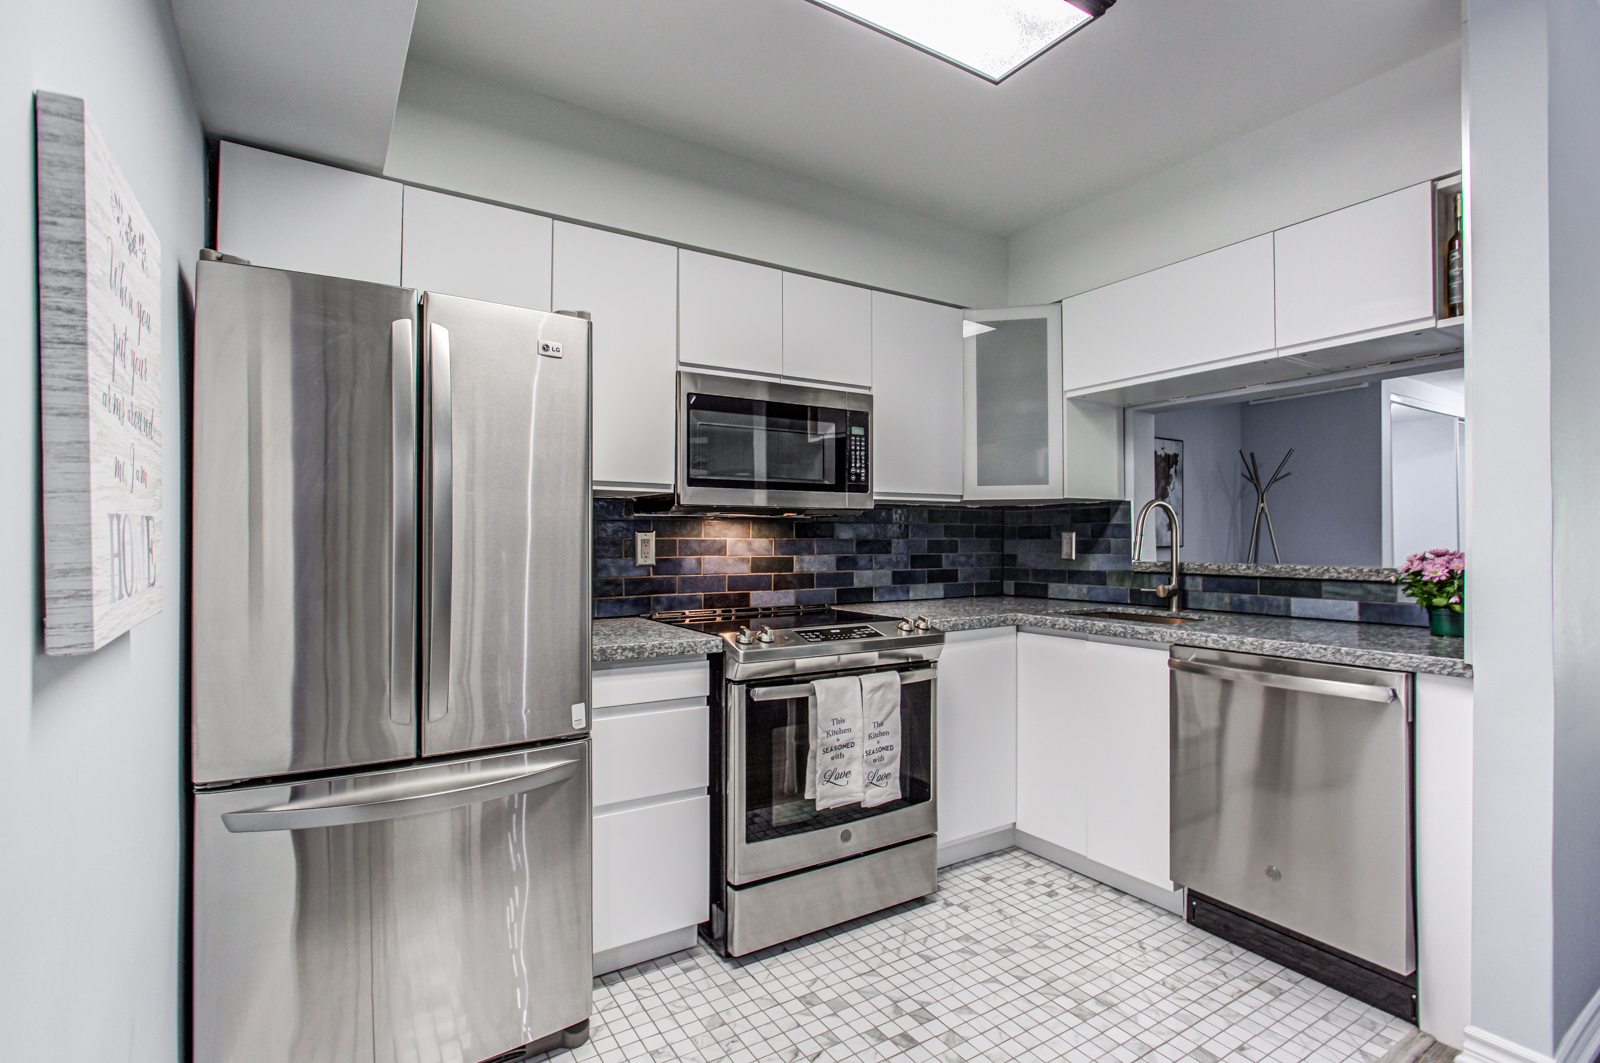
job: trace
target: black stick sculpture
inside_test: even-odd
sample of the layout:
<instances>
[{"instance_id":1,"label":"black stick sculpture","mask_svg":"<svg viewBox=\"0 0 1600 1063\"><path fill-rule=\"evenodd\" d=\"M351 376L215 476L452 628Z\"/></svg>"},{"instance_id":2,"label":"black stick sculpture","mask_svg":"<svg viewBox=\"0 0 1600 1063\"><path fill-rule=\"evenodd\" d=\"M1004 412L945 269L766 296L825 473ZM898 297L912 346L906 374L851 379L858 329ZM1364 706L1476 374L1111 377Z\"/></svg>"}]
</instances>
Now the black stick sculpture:
<instances>
[{"instance_id":1,"label":"black stick sculpture","mask_svg":"<svg viewBox=\"0 0 1600 1063\"><path fill-rule=\"evenodd\" d=\"M1244 465L1243 477L1255 488L1257 500L1253 529L1246 560L1253 564L1259 563L1260 542L1259 537L1261 522L1264 517L1274 554L1275 563L1281 561L1266 497L1269 488L1292 474L1284 471L1295 450L1290 448L1271 477L1264 484L1254 451L1246 458L1243 451L1238 452Z\"/></svg>"}]
</instances>

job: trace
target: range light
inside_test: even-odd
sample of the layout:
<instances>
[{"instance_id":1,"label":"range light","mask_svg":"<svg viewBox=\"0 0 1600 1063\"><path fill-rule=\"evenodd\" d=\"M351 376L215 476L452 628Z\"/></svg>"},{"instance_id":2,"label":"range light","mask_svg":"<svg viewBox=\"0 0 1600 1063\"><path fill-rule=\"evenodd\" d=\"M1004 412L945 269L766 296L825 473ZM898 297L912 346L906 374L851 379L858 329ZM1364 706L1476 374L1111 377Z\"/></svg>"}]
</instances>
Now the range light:
<instances>
[{"instance_id":1,"label":"range light","mask_svg":"<svg viewBox=\"0 0 1600 1063\"><path fill-rule=\"evenodd\" d=\"M952 0L811 0L813 2L967 70L996 84L1107 10L1116 0Z\"/></svg>"}]
</instances>

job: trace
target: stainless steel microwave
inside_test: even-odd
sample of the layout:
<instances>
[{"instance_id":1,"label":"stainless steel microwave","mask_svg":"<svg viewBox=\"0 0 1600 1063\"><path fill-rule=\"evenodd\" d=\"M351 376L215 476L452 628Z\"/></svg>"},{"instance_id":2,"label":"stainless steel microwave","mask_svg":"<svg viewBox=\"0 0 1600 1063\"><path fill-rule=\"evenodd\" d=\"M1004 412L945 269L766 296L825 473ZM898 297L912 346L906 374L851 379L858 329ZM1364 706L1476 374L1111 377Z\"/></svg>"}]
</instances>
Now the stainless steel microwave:
<instances>
[{"instance_id":1,"label":"stainless steel microwave","mask_svg":"<svg viewBox=\"0 0 1600 1063\"><path fill-rule=\"evenodd\" d=\"M861 393L691 372L678 372L676 493L678 505L786 509L817 508L858 510L873 507L871 396Z\"/></svg>"}]
</instances>

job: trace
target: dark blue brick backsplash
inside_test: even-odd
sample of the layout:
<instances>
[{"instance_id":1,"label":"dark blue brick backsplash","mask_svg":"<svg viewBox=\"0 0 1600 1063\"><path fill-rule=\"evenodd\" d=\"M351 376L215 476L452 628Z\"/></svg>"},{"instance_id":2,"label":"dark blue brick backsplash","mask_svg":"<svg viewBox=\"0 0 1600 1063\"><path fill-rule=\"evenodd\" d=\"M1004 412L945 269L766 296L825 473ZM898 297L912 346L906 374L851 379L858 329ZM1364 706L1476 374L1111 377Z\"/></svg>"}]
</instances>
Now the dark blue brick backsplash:
<instances>
[{"instance_id":1,"label":"dark blue brick backsplash","mask_svg":"<svg viewBox=\"0 0 1600 1063\"><path fill-rule=\"evenodd\" d=\"M798 604L844 605L875 601L906 601L1012 593L1037 596L1127 601L1127 589L1118 587L1121 598L1105 598L1107 571L1131 569L1127 503L1067 504L1043 507L955 507L889 506L834 519L729 519L635 516L631 499L597 499L594 504L594 610L597 617L635 616L664 610ZM648 570L632 564L634 533L654 530L657 536L657 565ZM1078 561L1060 559L1061 532L1078 532Z\"/></svg>"}]
</instances>

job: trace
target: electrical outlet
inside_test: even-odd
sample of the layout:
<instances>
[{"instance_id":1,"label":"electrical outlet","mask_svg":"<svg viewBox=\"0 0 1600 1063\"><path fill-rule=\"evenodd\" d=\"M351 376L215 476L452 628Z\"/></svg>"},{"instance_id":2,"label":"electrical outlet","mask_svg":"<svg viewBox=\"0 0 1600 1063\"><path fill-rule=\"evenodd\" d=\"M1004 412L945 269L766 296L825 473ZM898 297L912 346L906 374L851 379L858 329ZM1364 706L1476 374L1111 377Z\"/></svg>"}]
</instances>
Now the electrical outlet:
<instances>
[{"instance_id":1,"label":"electrical outlet","mask_svg":"<svg viewBox=\"0 0 1600 1063\"><path fill-rule=\"evenodd\" d=\"M653 567L656 563L656 532L640 532L635 534L635 565L642 567Z\"/></svg>"},{"instance_id":2,"label":"electrical outlet","mask_svg":"<svg viewBox=\"0 0 1600 1063\"><path fill-rule=\"evenodd\" d=\"M1065 532L1062 534L1061 547L1061 559L1076 559L1076 532Z\"/></svg>"}]
</instances>

